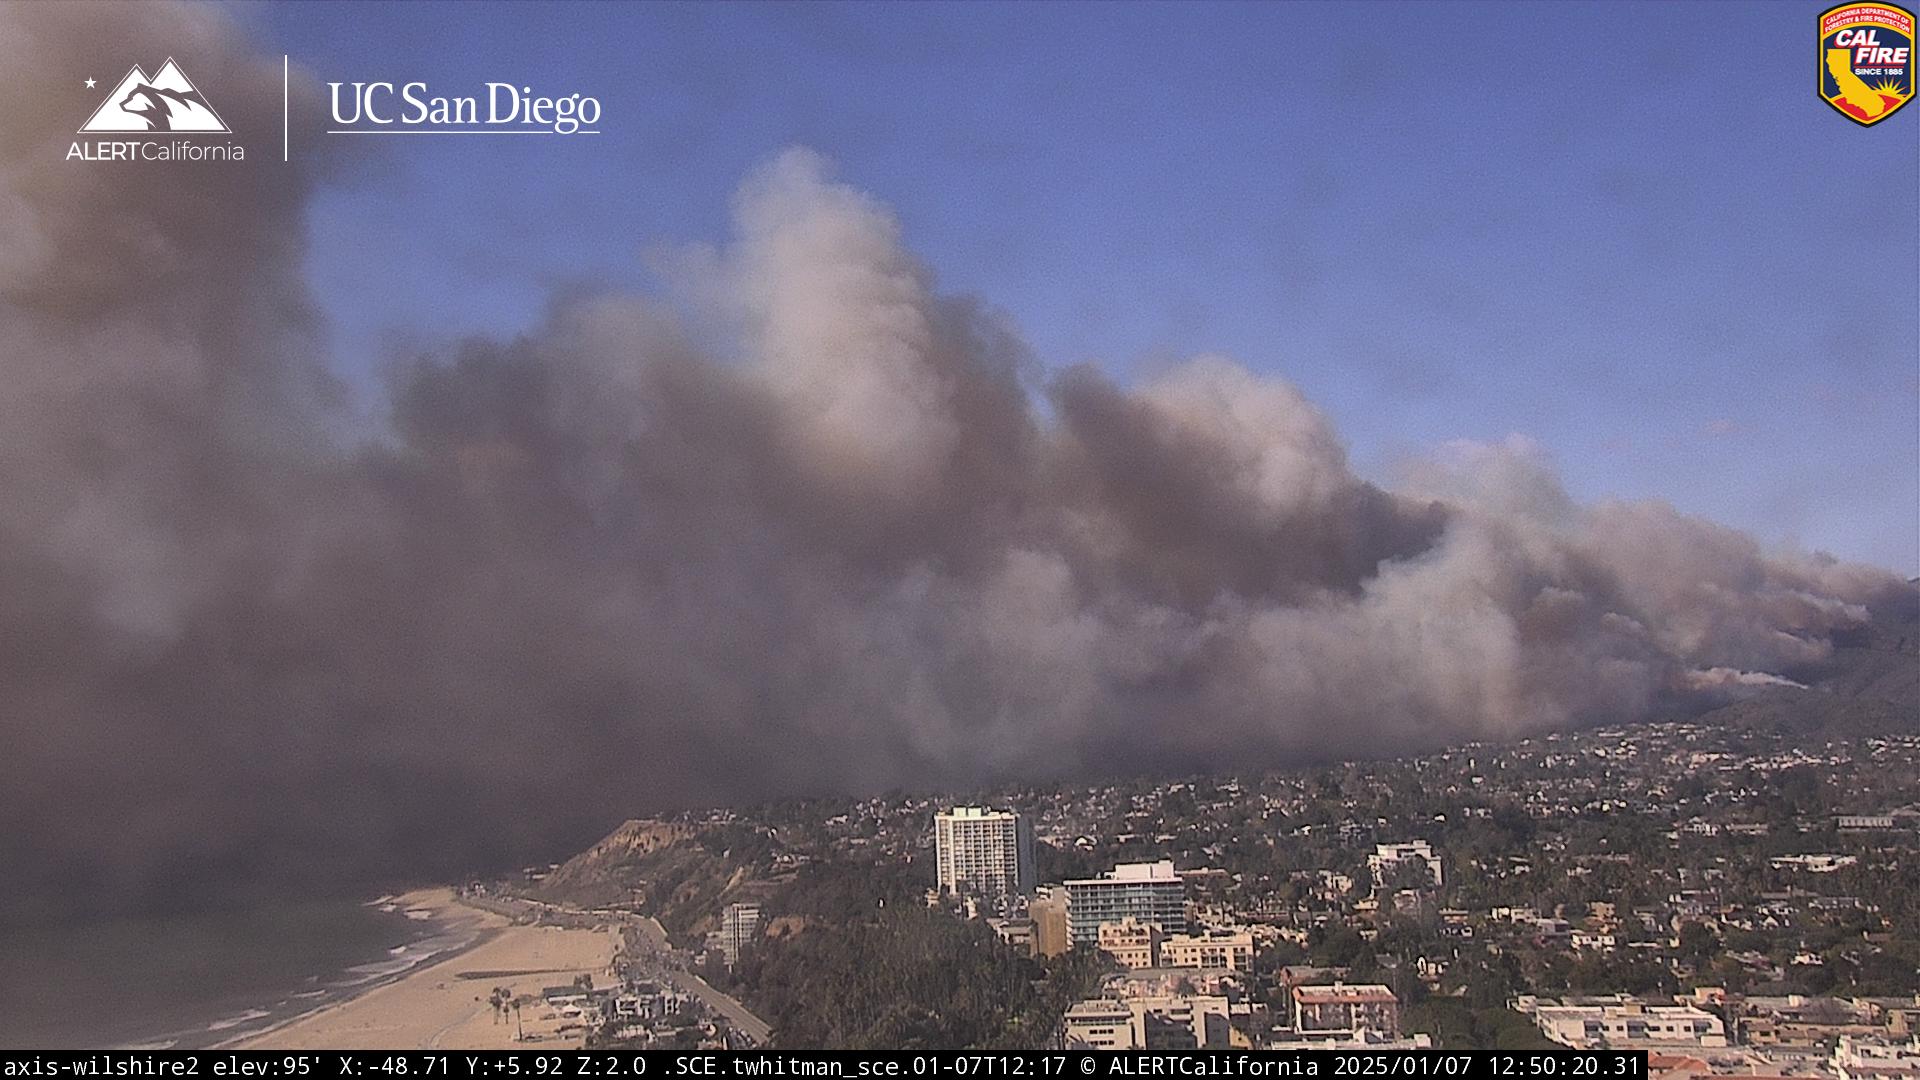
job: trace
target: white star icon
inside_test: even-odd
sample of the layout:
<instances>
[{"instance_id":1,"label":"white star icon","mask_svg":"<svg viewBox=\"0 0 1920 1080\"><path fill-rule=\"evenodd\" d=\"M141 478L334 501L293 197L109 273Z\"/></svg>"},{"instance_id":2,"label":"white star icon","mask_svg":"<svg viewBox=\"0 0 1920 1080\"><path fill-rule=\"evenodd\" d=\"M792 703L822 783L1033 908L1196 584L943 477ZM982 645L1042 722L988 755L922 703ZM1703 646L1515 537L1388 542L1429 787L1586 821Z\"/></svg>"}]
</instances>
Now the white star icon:
<instances>
[{"instance_id":1,"label":"white star icon","mask_svg":"<svg viewBox=\"0 0 1920 1080\"><path fill-rule=\"evenodd\" d=\"M96 80L92 78L87 78L85 81L85 87L89 89L95 88Z\"/></svg>"}]
</instances>

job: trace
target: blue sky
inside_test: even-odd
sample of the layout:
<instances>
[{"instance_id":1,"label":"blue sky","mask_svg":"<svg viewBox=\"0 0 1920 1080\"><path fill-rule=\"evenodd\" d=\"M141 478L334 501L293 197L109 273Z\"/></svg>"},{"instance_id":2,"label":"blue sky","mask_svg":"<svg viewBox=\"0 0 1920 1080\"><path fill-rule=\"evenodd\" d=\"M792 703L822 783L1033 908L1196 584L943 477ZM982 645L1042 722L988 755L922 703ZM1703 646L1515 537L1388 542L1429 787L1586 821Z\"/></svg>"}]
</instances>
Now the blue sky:
<instances>
[{"instance_id":1,"label":"blue sky","mask_svg":"<svg viewBox=\"0 0 1920 1080\"><path fill-rule=\"evenodd\" d=\"M328 80L420 80L466 94L490 78L600 97L605 135L567 139L405 139L325 191L314 206L312 268L341 368L359 377L399 333L514 332L537 321L552 290L587 283L654 289L645 254L661 245L724 240L731 194L743 175L786 146L807 145L838 161L841 176L892 206L944 290L975 293L1008 315L1047 366L1090 360L1129 380L1176 356L1215 351L1294 381L1337 422L1362 473L1391 482L1396 462L1446 440L1528 434L1551 453L1578 498L1657 497L1760 535L1920 574L1920 105L1869 129L1843 120L1813 94L1815 1L1766 4L721 5L292 4L234 9L263 43Z\"/></svg>"}]
</instances>

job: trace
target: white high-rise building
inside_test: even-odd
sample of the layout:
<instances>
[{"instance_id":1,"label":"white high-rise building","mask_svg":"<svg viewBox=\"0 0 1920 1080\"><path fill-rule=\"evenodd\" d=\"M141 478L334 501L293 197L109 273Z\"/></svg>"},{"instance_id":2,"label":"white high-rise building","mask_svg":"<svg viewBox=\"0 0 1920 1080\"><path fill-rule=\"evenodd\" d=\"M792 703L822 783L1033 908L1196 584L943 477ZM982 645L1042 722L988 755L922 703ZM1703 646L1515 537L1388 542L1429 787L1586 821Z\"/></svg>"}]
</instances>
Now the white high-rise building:
<instances>
[{"instance_id":1,"label":"white high-rise building","mask_svg":"<svg viewBox=\"0 0 1920 1080\"><path fill-rule=\"evenodd\" d=\"M709 946L721 952L727 965L731 967L739 962L741 952L759 938L761 910L757 903L733 903L723 909L719 928L709 935Z\"/></svg>"},{"instance_id":2,"label":"white high-rise building","mask_svg":"<svg viewBox=\"0 0 1920 1080\"><path fill-rule=\"evenodd\" d=\"M949 893L978 897L1003 907L1014 897L1031 893L1035 883L1033 840L1030 823L1016 812L990 810L980 807L956 807L935 817L935 831L938 886Z\"/></svg>"}]
</instances>

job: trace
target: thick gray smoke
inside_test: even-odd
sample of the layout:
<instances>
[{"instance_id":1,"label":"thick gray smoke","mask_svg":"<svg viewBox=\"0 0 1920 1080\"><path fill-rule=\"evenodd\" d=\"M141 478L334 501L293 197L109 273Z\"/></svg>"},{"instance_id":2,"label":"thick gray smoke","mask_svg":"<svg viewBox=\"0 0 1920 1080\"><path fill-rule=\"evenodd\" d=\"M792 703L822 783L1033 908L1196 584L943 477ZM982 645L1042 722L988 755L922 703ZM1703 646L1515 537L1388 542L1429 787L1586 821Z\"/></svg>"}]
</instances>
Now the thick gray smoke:
<instances>
[{"instance_id":1,"label":"thick gray smoke","mask_svg":"<svg viewBox=\"0 0 1920 1080\"><path fill-rule=\"evenodd\" d=\"M1896 580L1868 567L1763 552L1748 536L1651 504L1574 504L1528 444L1447 447L1389 491L1356 477L1328 420L1284 382L1205 356L1130 388L1088 367L1049 372L990 309L938 291L885 208L794 150L745 180L726 244L677 261L676 304L616 295L563 302L524 340L458 342L401 366L390 389L390 429L372 440L343 439L301 269L307 175L277 162L83 165L62 160L76 118L59 94L15 93L0 132L0 874L17 898L115 904L193 898L234 882L347 882L398 870L430 875L557 851L633 811L694 802L1138 768L1201 767L1404 750L1646 714L1679 697L1789 677ZM277 132L278 78L216 13L196 8L0 5L0 65L16 88L58 86L167 42L240 132Z\"/></svg>"}]
</instances>

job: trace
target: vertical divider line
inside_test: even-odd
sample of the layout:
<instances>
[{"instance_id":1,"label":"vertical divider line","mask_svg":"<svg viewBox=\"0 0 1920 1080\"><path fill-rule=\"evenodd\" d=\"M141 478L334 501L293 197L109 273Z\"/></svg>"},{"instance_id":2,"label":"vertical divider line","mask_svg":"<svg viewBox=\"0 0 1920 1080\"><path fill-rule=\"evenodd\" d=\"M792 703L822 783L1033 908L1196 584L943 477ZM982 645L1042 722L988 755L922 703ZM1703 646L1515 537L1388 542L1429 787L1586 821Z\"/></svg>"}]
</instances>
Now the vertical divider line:
<instances>
[{"instance_id":1,"label":"vertical divider line","mask_svg":"<svg viewBox=\"0 0 1920 1080\"><path fill-rule=\"evenodd\" d=\"M289 161L290 147L289 112L289 103L290 83L289 79L290 65L290 54L283 54L283 163Z\"/></svg>"}]
</instances>

